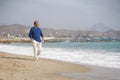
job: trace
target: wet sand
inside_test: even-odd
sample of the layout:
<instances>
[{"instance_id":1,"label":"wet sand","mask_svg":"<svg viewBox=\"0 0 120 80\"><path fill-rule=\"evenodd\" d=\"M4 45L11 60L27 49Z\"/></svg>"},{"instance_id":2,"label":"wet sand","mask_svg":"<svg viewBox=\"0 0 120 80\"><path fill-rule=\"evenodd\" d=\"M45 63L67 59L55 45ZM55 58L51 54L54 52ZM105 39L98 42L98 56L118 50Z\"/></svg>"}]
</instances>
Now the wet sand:
<instances>
[{"instance_id":1,"label":"wet sand","mask_svg":"<svg viewBox=\"0 0 120 80\"><path fill-rule=\"evenodd\" d=\"M76 78L80 78L81 77L85 79L86 80L120 80L120 69L111 68L103 67L88 65L83 65L86 67L90 69L90 71L83 73L65 73L62 75Z\"/></svg>"}]
</instances>

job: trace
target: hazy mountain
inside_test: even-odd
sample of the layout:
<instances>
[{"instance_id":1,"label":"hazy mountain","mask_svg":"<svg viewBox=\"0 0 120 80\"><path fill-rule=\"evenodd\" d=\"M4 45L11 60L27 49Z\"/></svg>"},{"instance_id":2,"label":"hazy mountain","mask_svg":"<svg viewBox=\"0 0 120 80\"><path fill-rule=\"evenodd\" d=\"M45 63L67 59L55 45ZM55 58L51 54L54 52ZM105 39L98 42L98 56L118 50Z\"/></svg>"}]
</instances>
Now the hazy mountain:
<instances>
[{"instance_id":1,"label":"hazy mountain","mask_svg":"<svg viewBox=\"0 0 120 80\"><path fill-rule=\"evenodd\" d=\"M10 32L14 31L19 32L24 31L28 29L29 29L29 27L19 24L11 24L13 25L8 25L0 26L0 32Z\"/></svg>"},{"instance_id":2,"label":"hazy mountain","mask_svg":"<svg viewBox=\"0 0 120 80\"><path fill-rule=\"evenodd\" d=\"M94 26L90 29L93 31L105 32L111 30L108 26L102 23L97 24L93 25Z\"/></svg>"},{"instance_id":3,"label":"hazy mountain","mask_svg":"<svg viewBox=\"0 0 120 80\"><path fill-rule=\"evenodd\" d=\"M20 35L25 35L27 32L28 34L28 32L30 28L26 26L19 24L13 24L11 25L6 25L0 26L0 34L5 34L3 35L7 34L16 35L22 34Z\"/></svg>"},{"instance_id":4,"label":"hazy mountain","mask_svg":"<svg viewBox=\"0 0 120 80\"><path fill-rule=\"evenodd\" d=\"M94 25L92 30L91 31L83 30L76 30L78 31L70 30L60 29L46 28L42 28L44 35L48 37L55 37L53 36L58 37L72 37L79 36L90 37L88 36L93 37L104 37L102 36L109 37L120 37L120 31L113 30L106 26L107 25L101 24L98 24ZM13 36L26 37L28 37L28 32L29 34L30 27L19 24L12 24L14 25L10 25L0 26L0 36L4 36L3 37L9 34Z\"/></svg>"}]
</instances>

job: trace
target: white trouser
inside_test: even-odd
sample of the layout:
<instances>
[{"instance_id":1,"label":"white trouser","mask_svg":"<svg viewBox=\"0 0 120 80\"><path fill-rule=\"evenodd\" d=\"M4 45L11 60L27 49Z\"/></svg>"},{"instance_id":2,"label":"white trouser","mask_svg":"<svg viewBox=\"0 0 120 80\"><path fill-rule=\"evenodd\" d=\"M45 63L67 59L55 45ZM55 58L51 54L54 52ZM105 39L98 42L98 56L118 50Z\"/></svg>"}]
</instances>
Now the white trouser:
<instances>
[{"instance_id":1,"label":"white trouser","mask_svg":"<svg viewBox=\"0 0 120 80\"><path fill-rule=\"evenodd\" d=\"M34 57L37 58L38 58L39 54L40 55L42 48L42 43L40 42L38 42L34 40L32 40L33 47L34 53Z\"/></svg>"}]
</instances>

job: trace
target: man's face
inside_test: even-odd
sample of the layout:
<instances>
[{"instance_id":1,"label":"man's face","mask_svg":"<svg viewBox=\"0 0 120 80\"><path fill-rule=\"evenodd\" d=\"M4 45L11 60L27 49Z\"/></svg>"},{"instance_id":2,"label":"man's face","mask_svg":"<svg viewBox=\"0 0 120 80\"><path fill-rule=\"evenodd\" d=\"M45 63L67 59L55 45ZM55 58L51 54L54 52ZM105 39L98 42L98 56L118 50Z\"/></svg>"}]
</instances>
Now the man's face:
<instances>
[{"instance_id":1,"label":"man's face","mask_svg":"<svg viewBox=\"0 0 120 80\"><path fill-rule=\"evenodd\" d=\"M34 24L36 26L34 27L39 27L39 22L38 21Z\"/></svg>"}]
</instances>

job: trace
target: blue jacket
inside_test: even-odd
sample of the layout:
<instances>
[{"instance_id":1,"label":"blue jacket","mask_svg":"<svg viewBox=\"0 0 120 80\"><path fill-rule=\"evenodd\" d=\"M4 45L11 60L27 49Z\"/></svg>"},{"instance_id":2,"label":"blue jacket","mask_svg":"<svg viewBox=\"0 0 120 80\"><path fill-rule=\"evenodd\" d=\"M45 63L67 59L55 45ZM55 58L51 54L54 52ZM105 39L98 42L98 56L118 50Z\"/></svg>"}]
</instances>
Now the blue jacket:
<instances>
[{"instance_id":1,"label":"blue jacket","mask_svg":"<svg viewBox=\"0 0 120 80\"><path fill-rule=\"evenodd\" d=\"M29 36L32 40L33 39L38 42L41 42L41 37L43 37L43 34L41 29L36 27L33 27L30 29Z\"/></svg>"}]
</instances>

